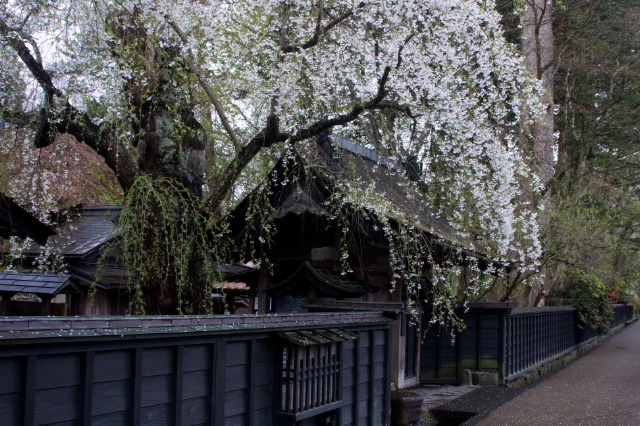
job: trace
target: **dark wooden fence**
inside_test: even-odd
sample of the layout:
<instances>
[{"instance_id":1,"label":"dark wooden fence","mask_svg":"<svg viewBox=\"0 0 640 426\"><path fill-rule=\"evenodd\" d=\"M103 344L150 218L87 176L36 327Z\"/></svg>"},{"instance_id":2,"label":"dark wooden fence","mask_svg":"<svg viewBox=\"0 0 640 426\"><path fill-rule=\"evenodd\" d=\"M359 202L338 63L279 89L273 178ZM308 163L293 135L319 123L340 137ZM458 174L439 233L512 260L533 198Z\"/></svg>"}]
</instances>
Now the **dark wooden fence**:
<instances>
[{"instance_id":1,"label":"dark wooden fence","mask_svg":"<svg viewBox=\"0 0 640 426\"><path fill-rule=\"evenodd\" d=\"M512 310L506 318L507 322L507 339L506 343L507 353L505 368L505 381L513 380L525 372L541 364L564 354L585 343L597 338L598 334L589 328L579 326L575 307L558 307L532 308L517 308ZM633 319L633 304L613 304L613 317L610 324L611 330Z\"/></svg>"},{"instance_id":2,"label":"dark wooden fence","mask_svg":"<svg viewBox=\"0 0 640 426\"><path fill-rule=\"evenodd\" d=\"M633 305L630 303L621 303L613 305L614 311L614 315L611 324L611 328L614 328L618 326L628 322L633 319Z\"/></svg>"},{"instance_id":3,"label":"dark wooden fence","mask_svg":"<svg viewBox=\"0 0 640 426\"><path fill-rule=\"evenodd\" d=\"M464 320L466 328L452 337L449 330L432 327L428 332L422 344L420 378L422 383L462 383L463 370L496 372L504 383L513 380L531 369L562 355L597 337L591 329L579 327L575 307L516 308L507 304L487 304L473 304L467 312L460 311L459 315ZM611 328L619 326L633 319L633 306L629 304L615 304L614 309L614 316L611 323Z\"/></svg>"},{"instance_id":4,"label":"dark wooden fence","mask_svg":"<svg viewBox=\"0 0 640 426\"><path fill-rule=\"evenodd\" d=\"M357 313L306 314L274 316L79 318L54 318L0 319L0 425L168 425L181 426L204 425L234 426L245 425L388 425L390 417L390 321L378 313Z\"/></svg>"},{"instance_id":5,"label":"dark wooden fence","mask_svg":"<svg viewBox=\"0 0 640 426\"><path fill-rule=\"evenodd\" d=\"M578 342L578 337L576 323L576 312L574 307L548 307L544 308L515 308L506 317L506 358L504 375L508 381L516 377L518 373L522 372L542 362L552 358L574 348Z\"/></svg>"}]
</instances>

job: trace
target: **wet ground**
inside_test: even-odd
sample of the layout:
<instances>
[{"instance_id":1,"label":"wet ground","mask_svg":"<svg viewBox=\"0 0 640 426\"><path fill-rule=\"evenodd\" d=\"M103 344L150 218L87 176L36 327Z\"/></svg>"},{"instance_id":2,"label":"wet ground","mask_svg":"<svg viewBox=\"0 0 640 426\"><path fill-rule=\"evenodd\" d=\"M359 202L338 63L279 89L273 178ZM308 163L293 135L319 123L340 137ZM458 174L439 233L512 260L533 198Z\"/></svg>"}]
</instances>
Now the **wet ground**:
<instances>
[{"instance_id":1,"label":"wet ground","mask_svg":"<svg viewBox=\"0 0 640 426\"><path fill-rule=\"evenodd\" d=\"M467 426L500 426L504 425L525 426L551 425L640 426L640 322L634 322L616 334L600 341L594 349L557 371L523 389L508 388L503 386L476 386L422 385L409 390L423 397L422 420L413 426L439 426L434 414L441 416L444 412L451 421L450 414L459 415L457 420L449 424L461 424Z\"/></svg>"},{"instance_id":2,"label":"wet ground","mask_svg":"<svg viewBox=\"0 0 640 426\"><path fill-rule=\"evenodd\" d=\"M482 426L510 426L565 425L606 426L613 425L631 426L640 425L640 322L635 322L614 335L600 341L597 347L560 370L535 384L491 413L474 419L471 424Z\"/></svg>"},{"instance_id":3,"label":"wet ground","mask_svg":"<svg viewBox=\"0 0 640 426\"><path fill-rule=\"evenodd\" d=\"M640 425L640 322L635 322L619 332L599 342L596 348L559 370L523 389L489 386L484 387L476 386L423 385L410 390L423 396L422 419L416 426L438 426L433 414L440 414L445 410L460 414L462 420L451 424L490 426L589 425L599 426L618 425L628 426Z\"/></svg>"}]
</instances>

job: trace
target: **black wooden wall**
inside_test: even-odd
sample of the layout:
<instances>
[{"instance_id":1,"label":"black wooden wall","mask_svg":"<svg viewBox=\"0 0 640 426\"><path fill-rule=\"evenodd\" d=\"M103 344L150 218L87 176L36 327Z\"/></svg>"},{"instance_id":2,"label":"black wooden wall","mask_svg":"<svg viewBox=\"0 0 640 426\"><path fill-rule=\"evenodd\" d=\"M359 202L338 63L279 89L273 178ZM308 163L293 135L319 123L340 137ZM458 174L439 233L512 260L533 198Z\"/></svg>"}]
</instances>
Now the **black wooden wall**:
<instances>
[{"instance_id":1,"label":"black wooden wall","mask_svg":"<svg viewBox=\"0 0 640 426\"><path fill-rule=\"evenodd\" d=\"M342 395L343 405L340 411L340 425L379 425L386 424L389 415L390 403L390 393L386 391L390 382L390 345L388 332L382 330L367 330L359 333L360 339L343 342L341 377L342 383Z\"/></svg>"},{"instance_id":2,"label":"black wooden wall","mask_svg":"<svg viewBox=\"0 0 640 426\"><path fill-rule=\"evenodd\" d=\"M576 309L569 306L561 306L534 308L517 308L504 304L479 303L472 305L468 312L458 311L458 315L464 322L466 329L456 333L453 340L449 328L430 327L421 346L420 382L425 383L461 383L464 369L475 371L497 372L500 379L504 381L510 381L541 365L574 349L582 343L596 337L595 333L586 327L579 327ZM623 323L634 314L631 308L621 304L613 306L618 312L610 327ZM429 315L424 316L423 329L427 328Z\"/></svg>"},{"instance_id":3,"label":"black wooden wall","mask_svg":"<svg viewBox=\"0 0 640 426\"><path fill-rule=\"evenodd\" d=\"M420 382L425 383L443 383L458 384L462 382L464 370L496 372L504 378L505 348L504 344L505 328L505 317L509 311L505 308L478 307L471 309L467 312L459 312L459 316L464 322L466 328L460 332L455 333L455 338L452 338L450 329L443 327L431 326L423 340L420 357ZM427 329L429 317L425 315L423 329Z\"/></svg>"},{"instance_id":4,"label":"black wooden wall","mask_svg":"<svg viewBox=\"0 0 640 426\"><path fill-rule=\"evenodd\" d=\"M205 425L228 426L277 424L275 413L279 408L281 385L276 376L282 361L281 343L273 332L246 332L204 335L154 334L152 327L122 338L40 341L36 344L24 343L0 347L0 420L1 426L24 425L70 426L75 425L165 425L186 426ZM336 413L340 425L387 425L389 420L390 392L390 327L386 324L350 327L360 338L341 342L341 406Z\"/></svg>"}]
</instances>

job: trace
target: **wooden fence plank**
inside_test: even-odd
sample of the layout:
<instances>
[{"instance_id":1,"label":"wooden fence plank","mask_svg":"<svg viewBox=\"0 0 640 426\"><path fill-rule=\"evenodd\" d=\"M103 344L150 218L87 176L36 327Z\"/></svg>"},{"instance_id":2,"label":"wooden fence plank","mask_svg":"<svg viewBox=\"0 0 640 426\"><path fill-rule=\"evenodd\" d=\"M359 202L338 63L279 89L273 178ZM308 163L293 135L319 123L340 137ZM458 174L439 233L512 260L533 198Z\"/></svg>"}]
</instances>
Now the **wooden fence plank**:
<instances>
[{"instance_id":1,"label":"wooden fence plank","mask_svg":"<svg viewBox=\"0 0 640 426\"><path fill-rule=\"evenodd\" d=\"M84 376L83 391L84 399L82 423L86 425L91 425L93 402L94 366L95 352L89 351L85 353L84 364Z\"/></svg>"},{"instance_id":2,"label":"wooden fence plank","mask_svg":"<svg viewBox=\"0 0 640 426\"><path fill-rule=\"evenodd\" d=\"M131 408L132 426L140 426L141 414L142 388L143 348L136 348L133 353L134 358L131 384L132 388L131 392L132 396Z\"/></svg>"},{"instance_id":3,"label":"wooden fence plank","mask_svg":"<svg viewBox=\"0 0 640 426\"><path fill-rule=\"evenodd\" d=\"M215 371L214 392L215 390L213 415L214 421L214 426L224 426L225 408L225 383L226 379L225 375L226 367L226 342L221 341L214 346L216 359L215 360Z\"/></svg>"},{"instance_id":4,"label":"wooden fence plank","mask_svg":"<svg viewBox=\"0 0 640 426\"><path fill-rule=\"evenodd\" d=\"M246 412L247 420L247 425L253 425L255 400L255 387L256 381L255 366L258 360L258 352L256 346L255 340L251 340L247 343L248 347L250 361L247 366L248 383L247 398L248 396L247 413Z\"/></svg>"},{"instance_id":5,"label":"wooden fence plank","mask_svg":"<svg viewBox=\"0 0 640 426\"><path fill-rule=\"evenodd\" d=\"M37 357L36 355L31 355L26 357L25 376L24 399L23 397L24 405L23 416L24 422L24 426L34 426L35 400Z\"/></svg>"},{"instance_id":6,"label":"wooden fence plank","mask_svg":"<svg viewBox=\"0 0 640 426\"><path fill-rule=\"evenodd\" d=\"M182 426L182 419L183 381L184 345L178 345L175 350L174 364L173 387L173 424L176 426Z\"/></svg>"}]
</instances>

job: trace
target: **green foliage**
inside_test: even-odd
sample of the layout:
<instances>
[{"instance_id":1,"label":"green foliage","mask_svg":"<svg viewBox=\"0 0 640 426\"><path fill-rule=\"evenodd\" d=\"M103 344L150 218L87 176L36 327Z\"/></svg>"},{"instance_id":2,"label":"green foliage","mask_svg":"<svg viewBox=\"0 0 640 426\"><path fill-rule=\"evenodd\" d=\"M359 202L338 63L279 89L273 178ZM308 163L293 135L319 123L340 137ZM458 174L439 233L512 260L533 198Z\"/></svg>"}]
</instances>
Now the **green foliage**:
<instances>
[{"instance_id":1,"label":"green foliage","mask_svg":"<svg viewBox=\"0 0 640 426\"><path fill-rule=\"evenodd\" d=\"M548 207L549 227L543 231L544 263L552 285L560 286L577 276L589 275L609 284L631 299L640 281L638 274L638 247L634 235L640 217L638 207L638 151L636 133L640 115L637 107L640 96L640 53L637 49L640 31L640 7L637 2L628 0L568 0L554 12L554 35L556 40L555 91L554 96L556 104L555 128L558 139L558 159Z\"/></svg>"},{"instance_id":2,"label":"green foliage","mask_svg":"<svg viewBox=\"0 0 640 426\"><path fill-rule=\"evenodd\" d=\"M119 253L117 260L127 268L130 273L128 280L128 288L130 292L130 312L140 314L148 312L167 314L203 313L213 311L212 300L213 284L221 281L223 276L216 266L228 261L230 244L222 225L209 226L207 221L210 216L200 202L186 189L171 179L154 179L142 174L128 192L116 230L117 236L103 252L97 277L99 281L108 257L115 251Z\"/></svg>"},{"instance_id":3,"label":"green foliage","mask_svg":"<svg viewBox=\"0 0 640 426\"><path fill-rule=\"evenodd\" d=\"M604 334L610 331L610 323L613 317L613 305L616 300L616 294L615 289L604 283L597 277L593 275L582 274L578 274L569 278L567 283L563 289L554 289L549 296L548 301L553 304L561 304L574 306L577 310L580 323L580 327L587 326L599 334Z\"/></svg>"},{"instance_id":4,"label":"green foliage","mask_svg":"<svg viewBox=\"0 0 640 426\"><path fill-rule=\"evenodd\" d=\"M632 299L640 281L637 267L639 259L638 248L632 237L637 219L635 196L627 191L616 186L612 181L598 174L583 178L580 186L570 185L568 177L556 184L547 213L550 219L549 224L543 235L545 250L543 260L550 279L550 289L555 286L562 287L575 277L590 276L610 285L621 297Z\"/></svg>"},{"instance_id":5,"label":"green foliage","mask_svg":"<svg viewBox=\"0 0 640 426\"><path fill-rule=\"evenodd\" d=\"M564 0L554 2L553 18L554 58L551 69L554 73L555 132L557 153L553 180L542 184L548 185L541 239L543 254L541 261L546 277L545 288L562 287L572 276L590 274L611 285L631 299L640 281L637 271L639 243L634 233L640 220L638 205L639 160L637 140L637 124L640 119L640 111L637 107L640 93L640 4L633 0ZM518 45L522 43L521 7L525 2L514 0L497 4L508 41Z\"/></svg>"}]
</instances>

